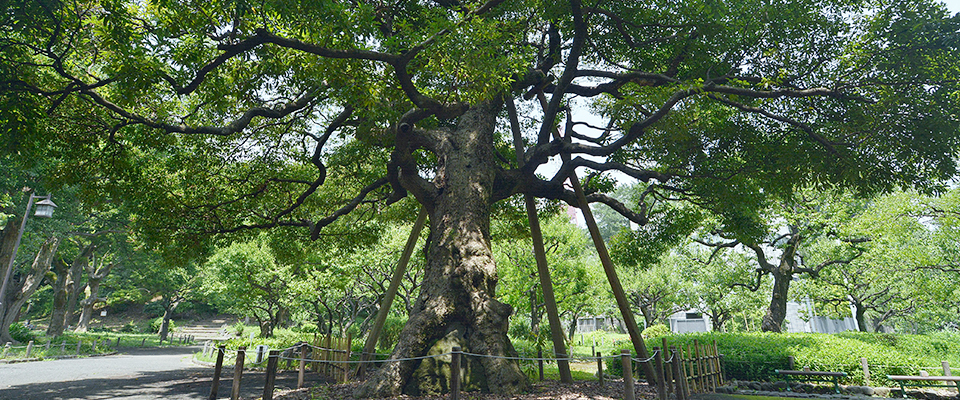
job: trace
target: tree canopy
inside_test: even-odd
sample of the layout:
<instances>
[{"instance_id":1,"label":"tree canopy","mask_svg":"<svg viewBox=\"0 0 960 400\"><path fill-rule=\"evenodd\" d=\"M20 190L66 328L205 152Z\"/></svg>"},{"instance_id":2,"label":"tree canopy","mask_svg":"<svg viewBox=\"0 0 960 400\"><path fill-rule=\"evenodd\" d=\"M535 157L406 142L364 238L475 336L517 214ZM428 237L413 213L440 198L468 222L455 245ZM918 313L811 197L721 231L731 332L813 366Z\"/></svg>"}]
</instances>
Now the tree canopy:
<instances>
[{"instance_id":1,"label":"tree canopy","mask_svg":"<svg viewBox=\"0 0 960 400\"><path fill-rule=\"evenodd\" d=\"M15 147L49 138L71 180L97 179L103 189L135 199L139 222L159 240L186 233L218 234L287 227L313 239L347 233L368 215L410 196L430 212L430 235L420 296L393 354L395 359L423 355L443 343L460 343L466 350L493 355L514 354L506 334L510 307L496 300L496 271L489 245L492 205L520 193L584 208L566 183L578 168L588 170L587 202L603 202L641 227L655 222L650 213L659 203L684 200L718 216L722 229L757 238L763 234L758 211L768 202L794 193L797 187L846 187L865 194L903 186L935 189L956 171L960 16L949 16L941 5L927 1L806 0L787 2L749 0L547 1L543 0L435 1L225 1L187 2L103 0L77 3L34 1L12 3L1 17L2 103L0 118ZM435 390L407 385L422 363L409 361L386 364L360 391L365 395ZM511 393L527 385L515 361L486 357L478 365L484 389ZM31 125L43 112L84 113L94 130L58 135ZM603 175L615 170L645 184L637 201L626 204L609 195ZM538 168L557 156L563 160L553 176L537 175ZM514 134L522 139L522 164L511 154ZM510 124L503 110L519 110L520 123Z\"/></svg>"}]
</instances>

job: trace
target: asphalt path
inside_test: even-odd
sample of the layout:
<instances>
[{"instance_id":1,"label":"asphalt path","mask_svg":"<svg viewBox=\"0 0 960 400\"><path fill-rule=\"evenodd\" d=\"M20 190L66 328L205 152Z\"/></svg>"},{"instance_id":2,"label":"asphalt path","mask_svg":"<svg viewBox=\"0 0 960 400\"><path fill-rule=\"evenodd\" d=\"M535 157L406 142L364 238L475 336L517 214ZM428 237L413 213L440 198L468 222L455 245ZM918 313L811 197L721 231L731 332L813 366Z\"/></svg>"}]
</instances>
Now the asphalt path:
<instances>
[{"instance_id":1,"label":"asphalt path","mask_svg":"<svg viewBox=\"0 0 960 400\"><path fill-rule=\"evenodd\" d=\"M10 364L0 364L0 400L106 399L143 400L166 399L179 400L208 399L212 384L213 368L192 364L192 354L200 349L188 348L140 348L122 349L119 355ZM259 398L263 393L264 376L262 372L244 371L241 381L241 396L246 399ZM219 384L218 398L228 398L231 394L233 371L225 368ZM277 391L296 387L297 372L279 373L275 382ZM316 378L314 374L307 374L311 383Z\"/></svg>"}]
</instances>

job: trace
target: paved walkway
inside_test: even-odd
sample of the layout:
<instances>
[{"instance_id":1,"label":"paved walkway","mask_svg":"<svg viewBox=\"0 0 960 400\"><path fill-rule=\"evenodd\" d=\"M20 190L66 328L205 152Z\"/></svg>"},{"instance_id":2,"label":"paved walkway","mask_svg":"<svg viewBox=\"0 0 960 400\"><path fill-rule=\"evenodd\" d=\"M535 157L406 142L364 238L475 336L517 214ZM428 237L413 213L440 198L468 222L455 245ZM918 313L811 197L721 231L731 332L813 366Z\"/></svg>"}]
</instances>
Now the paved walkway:
<instances>
[{"instance_id":1,"label":"paved walkway","mask_svg":"<svg viewBox=\"0 0 960 400\"><path fill-rule=\"evenodd\" d=\"M143 400L167 399L180 400L207 399L210 393L213 369L196 365L191 362L192 355L198 348L133 348L121 350L120 355L0 365L0 400L108 399ZM262 396L264 373L244 371L241 394L243 398L257 398ZM232 371L225 369L218 394L218 398L229 398L232 385ZM277 378L277 389L288 389L296 386L297 373L280 373ZM311 378L316 379L314 374L307 374Z\"/></svg>"}]
</instances>

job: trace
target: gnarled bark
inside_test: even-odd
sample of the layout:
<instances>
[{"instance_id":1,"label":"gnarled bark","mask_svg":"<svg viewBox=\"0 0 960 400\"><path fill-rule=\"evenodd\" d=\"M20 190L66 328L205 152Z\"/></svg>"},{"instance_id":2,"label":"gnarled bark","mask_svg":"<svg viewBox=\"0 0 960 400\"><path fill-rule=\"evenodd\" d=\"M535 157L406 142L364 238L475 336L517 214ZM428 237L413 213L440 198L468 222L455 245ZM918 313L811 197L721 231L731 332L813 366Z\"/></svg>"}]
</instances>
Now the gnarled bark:
<instances>
[{"instance_id":1,"label":"gnarled bark","mask_svg":"<svg viewBox=\"0 0 960 400\"><path fill-rule=\"evenodd\" d=\"M778 333L782 331L782 325L786 316L786 306L790 283L793 276L792 272L783 272L782 268L776 268L771 273L774 279L774 284L770 302L766 312L762 319L761 330L765 332L774 332Z\"/></svg>"},{"instance_id":2,"label":"gnarled bark","mask_svg":"<svg viewBox=\"0 0 960 400\"><path fill-rule=\"evenodd\" d=\"M472 108L462 116L456 129L438 133L439 142L434 151L440 164L434 182L438 193L426 206L430 213L430 233L424 279L418 300L390 358L399 359L446 353L452 346L461 346L464 352L498 356L515 356L516 352L507 336L508 319L512 312L511 307L494 299L498 279L490 246L489 212L495 174L493 132L499 105L489 103ZM398 395L402 392L415 394L446 392L445 378L436 372L443 369L444 360L427 359L387 362L355 393L361 397ZM464 380L464 388L500 393L515 393L527 387L528 381L515 360L485 357L466 357L468 373Z\"/></svg>"},{"instance_id":3,"label":"gnarled bark","mask_svg":"<svg viewBox=\"0 0 960 400\"><path fill-rule=\"evenodd\" d=\"M67 293L66 282L69 272L69 265L58 259L53 260L53 271L55 276L54 280L51 284L53 291L53 301L50 319L45 335L54 337L59 336L64 332L64 319L66 311Z\"/></svg>"},{"instance_id":4,"label":"gnarled bark","mask_svg":"<svg viewBox=\"0 0 960 400\"><path fill-rule=\"evenodd\" d=\"M21 289L9 297L11 301L6 309L6 313L0 323L0 341L14 341L11 336L9 330L10 325L17 321L19 317L21 307L25 304L40 285L46 273L50 270L53 258L62 239L54 236L47 239L38 252L34 260L29 273L18 284L13 286Z\"/></svg>"},{"instance_id":5,"label":"gnarled bark","mask_svg":"<svg viewBox=\"0 0 960 400\"><path fill-rule=\"evenodd\" d=\"M69 266L59 260L54 260L54 270L56 274L56 280L53 284L54 292L54 298L50 321L47 331L47 336L59 336L63 333L68 323L68 318L70 314L69 305L71 295L74 285L72 280L76 279L74 271L82 271L89 262L90 257L93 253L95 247L92 243L83 247L80 252ZM76 294L72 292L74 303L76 300Z\"/></svg>"},{"instance_id":6,"label":"gnarled bark","mask_svg":"<svg viewBox=\"0 0 960 400\"><path fill-rule=\"evenodd\" d=\"M91 264L86 267L88 275L88 284L90 291L89 296L81 302L82 310L80 320L74 332L86 332L93 314L94 306L99 302L105 301L106 298L99 297L99 287L103 278L107 276L115 264L111 263L97 270L95 265Z\"/></svg>"}]
</instances>

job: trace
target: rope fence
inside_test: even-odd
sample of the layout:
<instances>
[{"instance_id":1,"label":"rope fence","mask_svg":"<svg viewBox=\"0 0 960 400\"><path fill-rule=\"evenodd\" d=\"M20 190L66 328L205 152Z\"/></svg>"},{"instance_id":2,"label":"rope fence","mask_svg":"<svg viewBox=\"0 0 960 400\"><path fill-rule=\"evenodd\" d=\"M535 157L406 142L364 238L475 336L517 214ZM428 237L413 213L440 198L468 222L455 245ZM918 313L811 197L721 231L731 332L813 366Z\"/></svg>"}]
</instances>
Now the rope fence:
<instances>
[{"instance_id":1,"label":"rope fence","mask_svg":"<svg viewBox=\"0 0 960 400\"><path fill-rule=\"evenodd\" d=\"M266 364L263 400L272 400L275 379L280 361L286 361L288 371L292 363L298 363L298 389L303 387L307 369L345 382L349 376L350 366L360 364L380 364L442 358L452 366L448 384L450 400L459 400L460 376L466 357L510 360L540 363L562 361L597 363L599 384L604 385L604 361L620 358L624 383L624 400L636 400L634 372L640 370L633 365L640 364L652 364L658 377L647 377L651 385L656 385L660 400L666 400L668 393L673 393L677 400L689 400L689 393L712 390L722 384L721 358L716 350L716 342L711 346L695 345L686 349L673 347L655 347L648 358L634 358L628 350L622 350L621 354L603 356L599 351L592 357L569 357L563 354L556 357L531 357L491 355L465 352L459 347L453 347L451 351L433 355L395 359L372 359L368 360L350 359L364 353L350 351L348 347L319 346L317 342L339 343L349 345L349 341L340 341L328 337L315 340L315 344L302 342L285 348L268 350L263 346L258 346L256 365ZM216 363L210 399L216 399L225 359L234 358L234 378L231 399L238 399L246 355L252 351L243 346L235 350L226 349L224 344L214 347L208 341L204 346L204 356L209 352L211 357L216 353ZM266 358L261 357L267 352Z\"/></svg>"}]
</instances>

